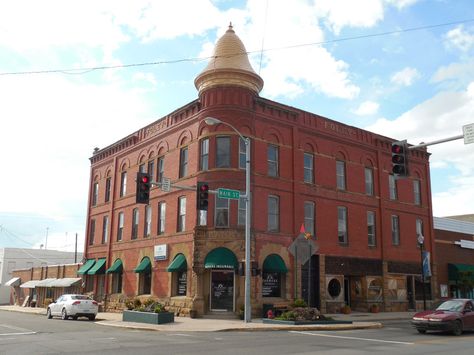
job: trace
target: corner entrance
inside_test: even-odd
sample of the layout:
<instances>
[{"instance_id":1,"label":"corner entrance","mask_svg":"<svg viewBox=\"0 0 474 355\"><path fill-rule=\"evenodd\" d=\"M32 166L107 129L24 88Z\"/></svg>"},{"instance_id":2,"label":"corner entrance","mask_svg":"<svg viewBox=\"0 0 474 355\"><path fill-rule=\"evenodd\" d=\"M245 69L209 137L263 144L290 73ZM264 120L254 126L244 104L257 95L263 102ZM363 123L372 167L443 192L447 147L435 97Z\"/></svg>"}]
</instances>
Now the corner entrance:
<instances>
[{"instance_id":1,"label":"corner entrance","mask_svg":"<svg viewBox=\"0 0 474 355\"><path fill-rule=\"evenodd\" d=\"M234 271L212 270L211 273L211 280L210 287L211 285L210 296L210 311L234 311Z\"/></svg>"}]
</instances>

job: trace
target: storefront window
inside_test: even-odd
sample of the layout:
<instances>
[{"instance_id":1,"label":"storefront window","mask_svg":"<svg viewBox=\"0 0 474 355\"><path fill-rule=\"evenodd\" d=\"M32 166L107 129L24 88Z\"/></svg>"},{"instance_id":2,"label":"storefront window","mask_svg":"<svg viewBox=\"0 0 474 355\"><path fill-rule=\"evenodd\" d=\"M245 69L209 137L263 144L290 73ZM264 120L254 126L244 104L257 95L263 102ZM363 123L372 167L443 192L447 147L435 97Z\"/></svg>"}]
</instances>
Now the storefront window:
<instances>
[{"instance_id":1,"label":"storefront window","mask_svg":"<svg viewBox=\"0 0 474 355\"><path fill-rule=\"evenodd\" d=\"M262 297L281 297L281 286L282 274L277 272L262 272Z\"/></svg>"},{"instance_id":2,"label":"storefront window","mask_svg":"<svg viewBox=\"0 0 474 355\"><path fill-rule=\"evenodd\" d=\"M187 270L182 270L184 271L179 271L175 274L177 274L176 293L177 296L186 296L187 288Z\"/></svg>"}]
</instances>

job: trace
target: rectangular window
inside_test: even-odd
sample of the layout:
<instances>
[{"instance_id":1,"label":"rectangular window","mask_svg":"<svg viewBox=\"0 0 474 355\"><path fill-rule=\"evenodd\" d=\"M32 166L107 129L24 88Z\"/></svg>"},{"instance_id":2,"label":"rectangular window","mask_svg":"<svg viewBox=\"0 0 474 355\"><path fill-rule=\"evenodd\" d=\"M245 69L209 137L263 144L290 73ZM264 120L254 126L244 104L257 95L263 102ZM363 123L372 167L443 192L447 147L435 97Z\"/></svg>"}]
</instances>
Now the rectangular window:
<instances>
[{"instance_id":1,"label":"rectangular window","mask_svg":"<svg viewBox=\"0 0 474 355\"><path fill-rule=\"evenodd\" d=\"M246 169L246 148L245 141L241 138L239 138L239 168L242 169Z\"/></svg>"},{"instance_id":2,"label":"rectangular window","mask_svg":"<svg viewBox=\"0 0 474 355\"><path fill-rule=\"evenodd\" d=\"M304 182L309 183L313 183L314 181L314 173L313 168L314 158L313 154L309 153L304 153Z\"/></svg>"},{"instance_id":3,"label":"rectangular window","mask_svg":"<svg viewBox=\"0 0 474 355\"><path fill-rule=\"evenodd\" d=\"M397 198L397 187L396 180L394 175L390 174L389 177L389 187L390 199L392 200L396 200Z\"/></svg>"},{"instance_id":4,"label":"rectangular window","mask_svg":"<svg viewBox=\"0 0 474 355\"><path fill-rule=\"evenodd\" d=\"M305 230L306 232L311 234L311 236L315 236L315 203L311 201L305 201L304 204L304 224Z\"/></svg>"},{"instance_id":5,"label":"rectangular window","mask_svg":"<svg viewBox=\"0 0 474 355\"><path fill-rule=\"evenodd\" d=\"M376 244L376 236L375 217L375 212L371 211L367 211L367 220L368 240L368 246L375 246Z\"/></svg>"},{"instance_id":6,"label":"rectangular window","mask_svg":"<svg viewBox=\"0 0 474 355\"><path fill-rule=\"evenodd\" d=\"M343 161L338 161L340 160L336 161L336 168L337 184L337 188L340 190L345 190L346 188L346 181L345 162Z\"/></svg>"},{"instance_id":7,"label":"rectangular window","mask_svg":"<svg viewBox=\"0 0 474 355\"><path fill-rule=\"evenodd\" d=\"M154 160L150 160L148 163L148 166L147 171L149 175L151 181L154 181Z\"/></svg>"},{"instance_id":8,"label":"rectangular window","mask_svg":"<svg viewBox=\"0 0 474 355\"><path fill-rule=\"evenodd\" d=\"M99 189L99 185L98 182L95 182L93 185L93 191L92 202L92 206L96 206L97 205Z\"/></svg>"},{"instance_id":9,"label":"rectangular window","mask_svg":"<svg viewBox=\"0 0 474 355\"><path fill-rule=\"evenodd\" d=\"M209 139L205 138L207 139L202 139L200 142L200 170L203 171L207 171L209 167L208 161L209 159Z\"/></svg>"},{"instance_id":10,"label":"rectangular window","mask_svg":"<svg viewBox=\"0 0 474 355\"><path fill-rule=\"evenodd\" d=\"M269 144L267 150L268 175L273 177L277 177L279 174L279 166L278 147L274 145Z\"/></svg>"},{"instance_id":11,"label":"rectangular window","mask_svg":"<svg viewBox=\"0 0 474 355\"><path fill-rule=\"evenodd\" d=\"M198 216L199 220L199 226L206 226L207 224L207 211L205 210L200 210L197 212L199 212Z\"/></svg>"},{"instance_id":12,"label":"rectangular window","mask_svg":"<svg viewBox=\"0 0 474 355\"><path fill-rule=\"evenodd\" d=\"M111 190L111 177L107 177L106 179L105 192L105 202L108 202L110 200Z\"/></svg>"},{"instance_id":13,"label":"rectangular window","mask_svg":"<svg viewBox=\"0 0 474 355\"><path fill-rule=\"evenodd\" d=\"M158 205L158 226L157 230L159 235L165 233L166 213L166 203L164 202L159 202Z\"/></svg>"},{"instance_id":14,"label":"rectangular window","mask_svg":"<svg viewBox=\"0 0 474 355\"><path fill-rule=\"evenodd\" d=\"M183 196L178 198L178 219L177 232L181 232L185 230L186 210L186 197Z\"/></svg>"},{"instance_id":15,"label":"rectangular window","mask_svg":"<svg viewBox=\"0 0 474 355\"><path fill-rule=\"evenodd\" d=\"M420 181L418 180L414 180L413 183L414 197L414 201L415 205L421 205L421 188Z\"/></svg>"},{"instance_id":16,"label":"rectangular window","mask_svg":"<svg viewBox=\"0 0 474 355\"><path fill-rule=\"evenodd\" d=\"M345 207L338 207L338 240L340 244L347 244L348 242L347 221L347 208Z\"/></svg>"},{"instance_id":17,"label":"rectangular window","mask_svg":"<svg viewBox=\"0 0 474 355\"><path fill-rule=\"evenodd\" d=\"M164 175L164 157L162 156L163 157L159 157L157 163L157 182L161 183Z\"/></svg>"},{"instance_id":18,"label":"rectangular window","mask_svg":"<svg viewBox=\"0 0 474 355\"><path fill-rule=\"evenodd\" d=\"M117 241L121 241L123 238L124 220L124 213L122 212L121 211L118 215L118 222L117 237Z\"/></svg>"},{"instance_id":19,"label":"rectangular window","mask_svg":"<svg viewBox=\"0 0 474 355\"><path fill-rule=\"evenodd\" d=\"M91 219L90 221L89 232L89 245L93 245L94 244L95 234L95 219Z\"/></svg>"},{"instance_id":20,"label":"rectangular window","mask_svg":"<svg viewBox=\"0 0 474 355\"><path fill-rule=\"evenodd\" d=\"M374 195L373 170L372 168L365 168L365 189L366 195L372 196Z\"/></svg>"},{"instance_id":21,"label":"rectangular window","mask_svg":"<svg viewBox=\"0 0 474 355\"><path fill-rule=\"evenodd\" d=\"M112 276L112 293L121 293L122 291L122 285L123 273L113 273Z\"/></svg>"},{"instance_id":22,"label":"rectangular window","mask_svg":"<svg viewBox=\"0 0 474 355\"><path fill-rule=\"evenodd\" d=\"M217 137L216 140L216 167L219 168L223 168L230 167L230 137Z\"/></svg>"},{"instance_id":23,"label":"rectangular window","mask_svg":"<svg viewBox=\"0 0 474 355\"><path fill-rule=\"evenodd\" d=\"M238 225L245 225L246 217L246 203L245 198L241 197L240 197L238 201Z\"/></svg>"},{"instance_id":24,"label":"rectangular window","mask_svg":"<svg viewBox=\"0 0 474 355\"><path fill-rule=\"evenodd\" d=\"M187 176L188 171L188 148L186 147L180 149L180 159L179 174L179 178L181 178Z\"/></svg>"},{"instance_id":25,"label":"rectangular window","mask_svg":"<svg viewBox=\"0 0 474 355\"><path fill-rule=\"evenodd\" d=\"M228 227L229 225L229 201L231 200L224 198L218 198L216 195L215 202L216 200L215 221L215 227Z\"/></svg>"},{"instance_id":26,"label":"rectangular window","mask_svg":"<svg viewBox=\"0 0 474 355\"><path fill-rule=\"evenodd\" d=\"M144 237L149 237L151 234L151 224L152 214L152 210L151 206L147 205L145 208L145 220Z\"/></svg>"},{"instance_id":27,"label":"rectangular window","mask_svg":"<svg viewBox=\"0 0 474 355\"><path fill-rule=\"evenodd\" d=\"M392 236L392 244L395 245L400 245L399 223L399 217L395 215L393 215L391 216Z\"/></svg>"},{"instance_id":28,"label":"rectangular window","mask_svg":"<svg viewBox=\"0 0 474 355\"><path fill-rule=\"evenodd\" d=\"M145 164L143 163L142 162L139 166L139 172L141 173L145 173Z\"/></svg>"},{"instance_id":29,"label":"rectangular window","mask_svg":"<svg viewBox=\"0 0 474 355\"><path fill-rule=\"evenodd\" d=\"M121 197L125 196L126 192L127 182L127 172L125 171L124 170L121 174L121 178L120 193L120 197Z\"/></svg>"},{"instance_id":30,"label":"rectangular window","mask_svg":"<svg viewBox=\"0 0 474 355\"><path fill-rule=\"evenodd\" d=\"M267 229L268 231L277 232L279 231L279 197L270 195L269 197L268 195L268 208Z\"/></svg>"},{"instance_id":31,"label":"rectangular window","mask_svg":"<svg viewBox=\"0 0 474 355\"><path fill-rule=\"evenodd\" d=\"M109 220L108 216L104 216L103 218L102 231L102 244L103 244L107 243L108 237L109 224Z\"/></svg>"},{"instance_id":32,"label":"rectangular window","mask_svg":"<svg viewBox=\"0 0 474 355\"><path fill-rule=\"evenodd\" d=\"M417 219L416 222L416 232L417 238L420 235L424 236L423 227L423 220L421 219Z\"/></svg>"},{"instance_id":33,"label":"rectangular window","mask_svg":"<svg viewBox=\"0 0 474 355\"><path fill-rule=\"evenodd\" d=\"M137 239L138 235L139 217L139 212L138 208L134 208L132 212L132 232L131 239Z\"/></svg>"}]
</instances>

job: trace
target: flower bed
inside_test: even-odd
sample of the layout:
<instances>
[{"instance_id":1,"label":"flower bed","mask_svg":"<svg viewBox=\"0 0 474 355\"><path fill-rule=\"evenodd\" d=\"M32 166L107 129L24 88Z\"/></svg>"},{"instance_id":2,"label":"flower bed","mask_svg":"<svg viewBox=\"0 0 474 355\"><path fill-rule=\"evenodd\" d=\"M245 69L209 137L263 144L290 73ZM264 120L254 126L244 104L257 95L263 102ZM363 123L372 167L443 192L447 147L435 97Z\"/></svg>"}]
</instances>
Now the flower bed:
<instances>
[{"instance_id":1,"label":"flower bed","mask_svg":"<svg viewBox=\"0 0 474 355\"><path fill-rule=\"evenodd\" d=\"M136 299L127 300L126 305L128 309L123 311L122 318L123 321L144 323L153 324L162 324L174 322L174 313L166 311L162 304L153 300L154 299L149 299L142 303L138 298L134 298Z\"/></svg>"}]
</instances>

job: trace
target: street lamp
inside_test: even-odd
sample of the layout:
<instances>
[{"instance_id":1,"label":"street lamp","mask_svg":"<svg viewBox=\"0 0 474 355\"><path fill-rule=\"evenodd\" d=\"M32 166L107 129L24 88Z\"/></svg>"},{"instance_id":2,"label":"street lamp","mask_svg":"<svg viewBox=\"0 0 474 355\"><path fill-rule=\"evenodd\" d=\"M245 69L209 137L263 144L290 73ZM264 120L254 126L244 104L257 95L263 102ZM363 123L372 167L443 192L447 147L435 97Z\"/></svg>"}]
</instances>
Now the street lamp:
<instances>
[{"instance_id":1,"label":"street lamp","mask_svg":"<svg viewBox=\"0 0 474 355\"><path fill-rule=\"evenodd\" d=\"M426 303L425 286L424 281L425 277L424 276L423 257L424 237L422 234L418 234L417 240L420 248L421 269L421 282L422 286L423 304L423 309L426 310Z\"/></svg>"},{"instance_id":2,"label":"street lamp","mask_svg":"<svg viewBox=\"0 0 474 355\"><path fill-rule=\"evenodd\" d=\"M206 124L212 126L212 125L221 124L225 125L233 129L240 137L244 141L246 149L246 173L245 196L241 196L245 199L246 216L245 221L245 293L244 316L244 321L247 323L251 322L251 296L250 292L251 286L251 269L250 236L251 214L251 205L250 182L251 156L250 153L250 139L244 136L232 125L219 119L211 117L206 117L204 120Z\"/></svg>"}]
</instances>

